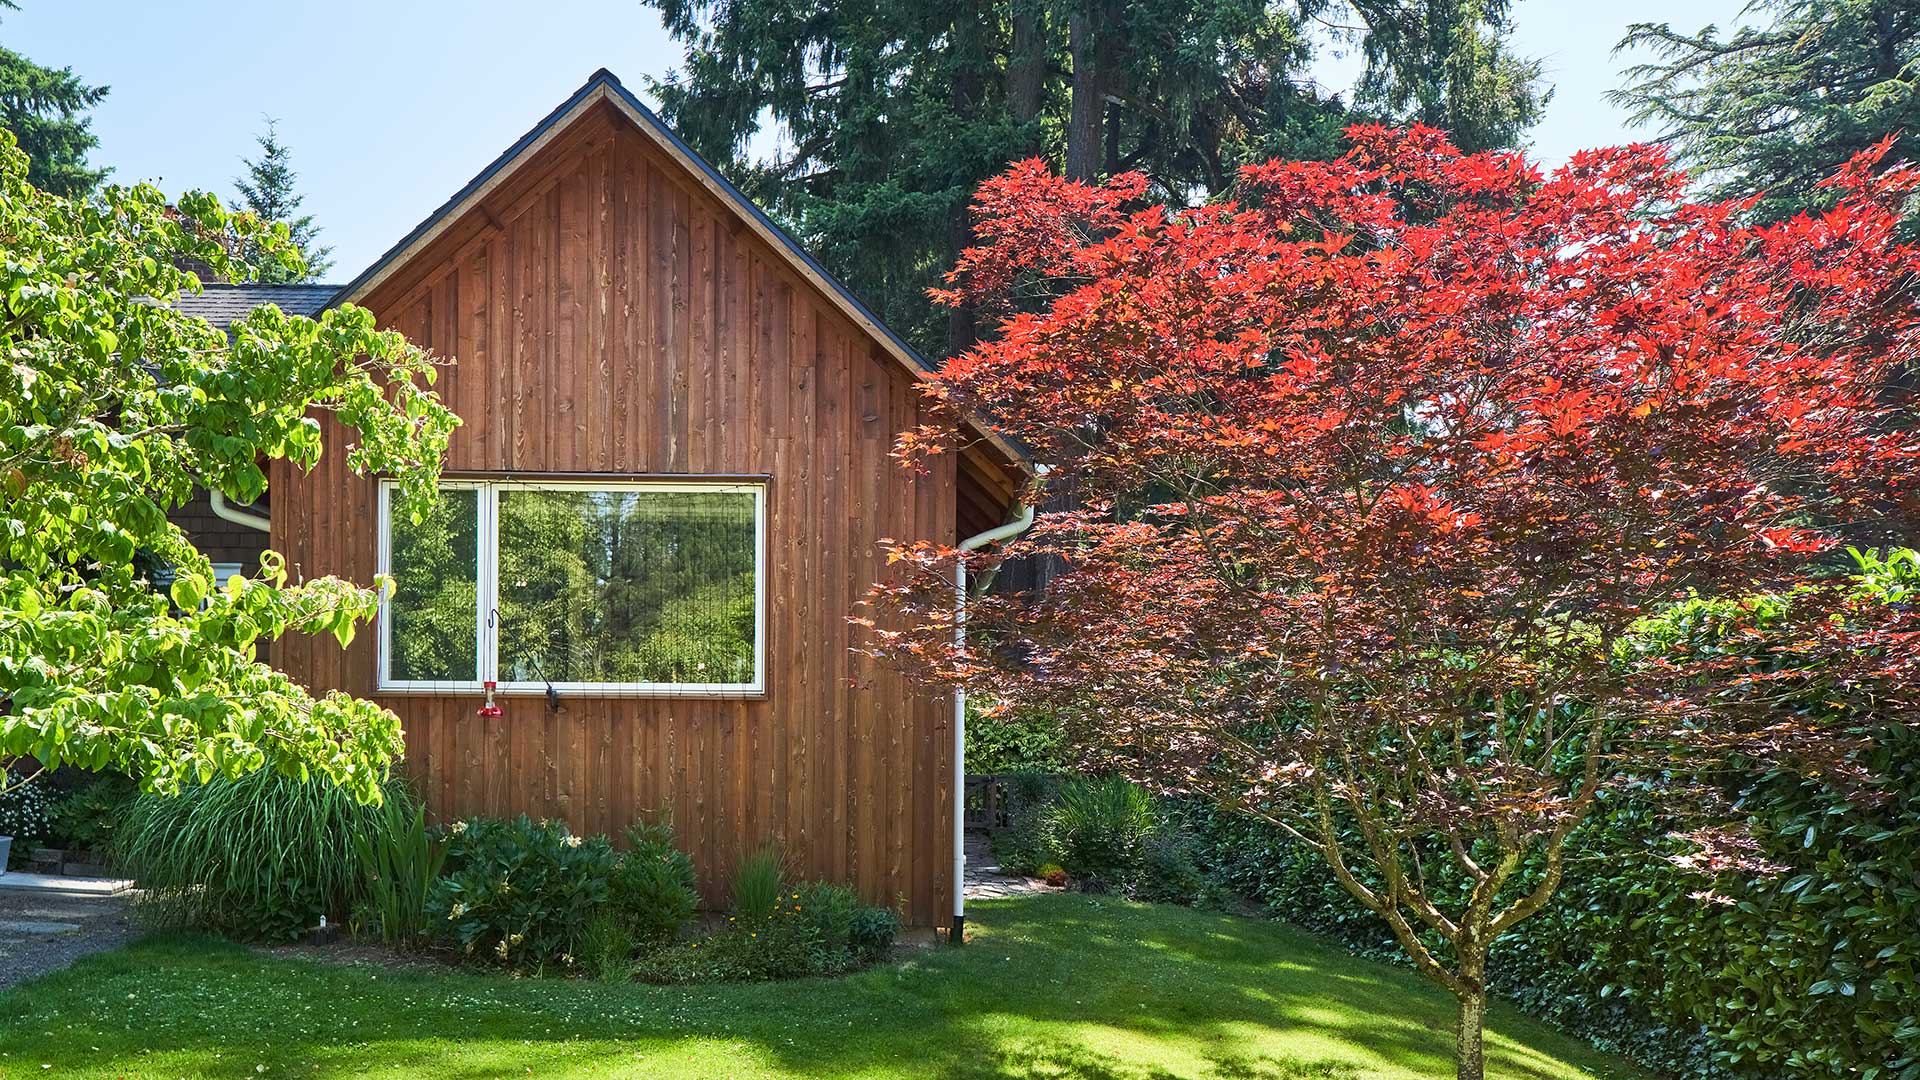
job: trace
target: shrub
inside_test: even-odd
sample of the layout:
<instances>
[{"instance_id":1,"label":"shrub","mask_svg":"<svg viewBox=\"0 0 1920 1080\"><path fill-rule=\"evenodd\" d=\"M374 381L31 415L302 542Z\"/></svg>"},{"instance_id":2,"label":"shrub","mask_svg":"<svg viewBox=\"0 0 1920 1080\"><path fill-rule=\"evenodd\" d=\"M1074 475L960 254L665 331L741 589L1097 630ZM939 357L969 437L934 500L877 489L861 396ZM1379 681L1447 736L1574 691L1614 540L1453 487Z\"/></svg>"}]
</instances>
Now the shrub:
<instances>
[{"instance_id":1,"label":"shrub","mask_svg":"<svg viewBox=\"0 0 1920 1080\"><path fill-rule=\"evenodd\" d=\"M90 774L68 791L54 798L49 808L49 838L60 847L102 854L111 852L114 832L123 821L129 806L138 793L134 781L125 775L114 773Z\"/></svg>"},{"instance_id":2,"label":"shrub","mask_svg":"<svg viewBox=\"0 0 1920 1080\"><path fill-rule=\"evenodd\" d=\"M9 864L23 864L30 860L30 848L48 837L50 832L49 803L43 778L21 785L15 779L15 786L0 794L0 836L13 837Z\"/></svg>"},{"instance_id":3,"label":"shrub","mask_svg":"<svg viewBox=\"0 0 1920 1080\"><path fill-rule=\"evenodd\" d=\"M1067 766L1067 745L1060 719L1049 712L1031 709L1018 709L969 716L967 720L966 771L973 775L1002 774L1017 772L1059 773Z\"/></svg>"},{"instance_id":4,"label":"shrub","mask_svg":"<svg viewBox=\"0 0 1920 1080\"><path fill-rule=\"evenodd\" d=\"M522 969L540 969L553 962L572 967L597 909L609 900L609 881L616 856L606 837L574 837L562 821L535 822L524 815L511 821L474 818L448 827L448 870L429 893L427 910L437 932L459 947L465 954Z\"/></svg>"},{"instance_id":5,"label":"shrub","mask_svg":"<svg viewBox=\"0 0 1920 1080\"><path fill-rule=\"evenodd\" d=\"M1163 826L1147 836L1143 845L1139 869L1128 889L1129 895L1136 900L1194 906L1216 905L1221 901L1220 890L1199 868L1193 853L1194 841L1183 832Z\"/></svg>"},{"instance_id":6,"label":"shrub","mask_svg":"<svg viewBox=\"0 0 1920 1080\"><path fill-rule=\"evenodd\" d=\"M994 836L995 852L1004 871L1042 878L1055 887L1071 884L1089 891L1113 891L1146 901L1191 905L1223 903L1225 891L1201 870L1194 856L1194 842L1174 821L1161 821L1160 799L1122 777L1062 779L1045 773L1016 772L1004 779L1012 826Z\"/></svg>"},{"instance_id":7,"label":"shrub","mask_svg":"<svg viewBox=\"0 0 1920 1080\"><path fill-rule=\"evenodd\" d=\"M648 982L673 983L757 981L839 973L847 969L844 950L837 956L820 947L814 927L790 907L763 918L745 919L738 916L725 928L698 940L676 943L641 958L636 967L637 976Z\"/></svg>"},{"instance_id":8,"label":"shrub","mask_svg":"<svg viewBox=\"0 0 1920 1080\"><path fill-rule=\"evenodd\" d=\"M393 805L413 806L405 785L390 781L383 790L387 806L363 804L342 789L320 778L304 781L261 769L233 780L217 778L174 795L141 794L133 800L115 840L119 865L144 888L139 907L146 918L157 925L207 929L245 939L290 939L318 923L322 916L341 923L365 894L365 880L355 848L359 836L377 840L388 827Z\"/></svg>"},{"instance_id":9,"label":"shrub","mask_svg":"<svg viewBox=\"0 0 1920 1080\"><path fill-rule=\"evenodd\" d=\"M777 850L768 846L744 856L736 867L733 888L733 914L743 920L758 920L768 918L778 907L783 887L784 869L782 857Z\"/></svg>"},{"instance_id":10,"label":"shrub","mask_svg":"<svg viewBox=\"0 0 1920 1080\"><path fill-rule=\"evenodd\" d=\"M856 909L849 919L848 944L862 962L873 962L884 958L892 948L900 930L900 919L897 912L888 908L867 906Z\"/></svg>"},{"instance_id":11,"label":"shrub","mask_svg":"<svg viewBox=\"0 0 1920 1080\"><path fill-rule=\"evenodd\" d=\"M858 895L848 886L824 882L811 882L802 885L783 898L811 926L821 948L828 950L849 950L853 917L861 907Z\"/></svg>"},{"instance_id":12,"label":"shrub","mask_svg":"<svg viewBox=\"0 0 1920 1080\"><path fill-rule=\"evenodd\" d=\"M840 974L885 955L898 932L898 916L888 909L863 907L850 887L813 881L774 895L772 908L764 915L735 914L720 930L699 940L675 943L640 958L635 971L645 981L667 983L764 980Z\"/></svg>"},{"instance_id":13,"label":"shrub","mask_svg":"<svg viewBox=\"0 0 1920 1080\"><path fill-rule=\"evenodd\" d=\"M355 920L357 933L370 930L388 945L409 946L421 943L429 926L425 902L446 861L446 843L428 833L423 807L392 799L385 804L385 827L375 833L355 835L354 842L366 892Z\"/></svg>"},{"instance_id":14,"label":"shrub","mask_svg":"<svg viewBox=\"0 0 1920 1080\"><path fill-rule=\"evenodd\" d=\"M1043 827L1046 815L1059 791L1061 781L1055 774L1031 769L1011 771L1002 781L1010 827L993 834L993 850L1001 868L1009 873L1035 875L1041 864L1052 858Z\"/></svg>"},{"instance_id":15,"label":"shrub","mask_svg":"<svg viewBox=\"0 0 1920 1080\"><path fill-rule=\"evenodd\" d=\"M695 913L699 902L692 859L674 845L670 825L640 822L625 831L631 848L617 858L610 883L611 903L621 915L636 944L650 948L674 941Z\"/></svg>"},{"instance_id":16,"label":"shrub","mask_svg":"<svg viewBox=\"0 0 1920 1080\"><path fill-rule=\"evenodd\" d=\"M1042 825L1045 842L1074 881L1096 891L1123 889L1135 880L1140 870L1146 841L1154 826L1154 805L1151 793L1122 777L1072 780L1062 786Z\"/></svg>"}]
</instances>

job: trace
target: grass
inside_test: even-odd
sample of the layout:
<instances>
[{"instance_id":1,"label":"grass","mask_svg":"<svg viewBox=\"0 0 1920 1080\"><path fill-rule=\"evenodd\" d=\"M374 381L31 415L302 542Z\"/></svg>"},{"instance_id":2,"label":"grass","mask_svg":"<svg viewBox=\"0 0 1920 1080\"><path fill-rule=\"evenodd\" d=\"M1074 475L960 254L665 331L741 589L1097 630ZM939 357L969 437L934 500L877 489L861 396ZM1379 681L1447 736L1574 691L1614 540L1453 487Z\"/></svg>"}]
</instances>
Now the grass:
<instances>
[{"instance_id":1,"label":"grass","mask_svg":"<svg viewBox=\"0 0 1920 1080\"><path fill-rule=\"evenodd\" d=\"M1047 895L980 903L973 914L978 936L963 950L936 948L841 980L736 986L666 987L333 966L276 958L207 938L157 937L0 994L0 1080L34 1077L507 1077L674 1077L1047 1078L1051 1080L1339 1080L1450 1077L1451 1000L1406 971L1355 959L1280 924L1078 895ZM1641 1075L1502 1006L1490 1016L1488 1076L1509 1080L1570 1080Z\"/></svg>"}]
</instances>

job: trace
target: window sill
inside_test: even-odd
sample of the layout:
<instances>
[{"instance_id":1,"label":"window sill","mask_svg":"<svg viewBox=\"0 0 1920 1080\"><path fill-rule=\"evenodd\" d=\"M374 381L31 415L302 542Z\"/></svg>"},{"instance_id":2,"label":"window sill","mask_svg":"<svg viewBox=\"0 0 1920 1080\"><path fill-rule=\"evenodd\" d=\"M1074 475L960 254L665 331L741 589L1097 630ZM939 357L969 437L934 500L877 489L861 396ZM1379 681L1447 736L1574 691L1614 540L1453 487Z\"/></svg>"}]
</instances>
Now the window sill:
<instances>
[{"instance_id":1,"label":"window sill","mask_svg":"<svg viewBox=\"0 0 1920 1080\"><path fill-rule=\"evenodd\" d=\"M651 699L764 700L769 696L764 688L723 689L654 687L632 688L608 687L556 687L561 702L573 700ZM404 687L377 687L374 691L375 696L421 698L465 698L484 699L485 691L480 686L442 688ZM546 698L547 690L543 687L496 688L494 695L496 699L517 698Z\"/></svg>"}]
</instances>

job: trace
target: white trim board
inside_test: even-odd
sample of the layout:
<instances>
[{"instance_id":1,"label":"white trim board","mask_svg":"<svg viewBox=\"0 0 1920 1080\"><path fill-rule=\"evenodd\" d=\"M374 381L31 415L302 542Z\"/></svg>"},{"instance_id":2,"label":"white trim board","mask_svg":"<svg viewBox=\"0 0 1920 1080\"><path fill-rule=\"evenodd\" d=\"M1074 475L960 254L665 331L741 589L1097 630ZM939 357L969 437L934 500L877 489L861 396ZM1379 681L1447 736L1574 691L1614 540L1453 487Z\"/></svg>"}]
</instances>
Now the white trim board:
<instances>
[{"instance_id":1,"label":"white trim board","mask_svg":"<svg viewBox=\"0 0 1920 1080\"><path fill-rule=\"evenodd\" d=\"M472 680L398 680L391 678L391 598L382 597L379 616L376 690L386 694L478 694L486 681L496 681L499 694L544 694L550 691L587 697L763 697L767 686L766 640L767 636L767 516L766 483L691 479L642 481L527 478L442 481L442 491L476 491L477 513L475 634L476 678ZM751 493L754 498L754 629L753 680L748 683L626 683L563 681L499 681L497 610L498 606L498 503L501 490L521 490ZM377 564L380 575L392 576L391 503L392 480L380 483L377 528Z\"/></svg>"}]
</instances>

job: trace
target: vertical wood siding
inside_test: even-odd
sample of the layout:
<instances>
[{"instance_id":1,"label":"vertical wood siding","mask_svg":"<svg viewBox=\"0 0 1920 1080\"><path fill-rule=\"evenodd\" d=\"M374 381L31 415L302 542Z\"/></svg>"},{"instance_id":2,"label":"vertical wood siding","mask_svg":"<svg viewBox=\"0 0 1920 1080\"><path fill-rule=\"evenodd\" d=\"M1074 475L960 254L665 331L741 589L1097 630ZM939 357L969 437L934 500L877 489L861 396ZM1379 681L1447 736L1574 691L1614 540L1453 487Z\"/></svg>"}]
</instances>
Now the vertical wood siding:
<instances>
[{"instance_id":1,"label":"vertical wood siding","mask_svg":"<svg viewBox=\"0 0 1920 1080\"><path fill-rule=\"evenodd\" d=\"M539 696L506 697L503 718L476 717L477 696L375 695L376 634L365 632L345 651L326 638L286 642L278 663L313 687L372 696L398 713L406 729L407 765L439 820L478 814L564 817L576 830L616 833L638 813L668 806L709 900L722 900L739 854L767 841L781 845L800 875L851 882L873 903L904 901L911 922L934 923L947 908L950 860L950 708L852 649L858 637L846 621L870 583L887 574L878 544L883 537L953 540L962 503L952 462L916 478L888 458L894 434L926 419L910 378L759 239L610 109L585 116L367 298L382 321L457 363L443 372L439 392L466 423L453 440L449 470L769 475L765 699L599 698L571 693L552 711ZM274 545L301 574L368 580L376 570L376 485L346 470L340 431L328 423L328 455L310 475L279 464L272 477ZM993 508L969 494L968 521L995 517Z\"/></svg>"}]
</instances>

